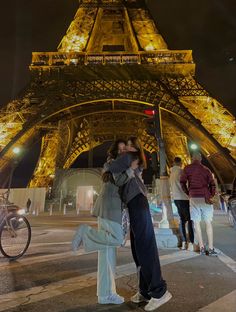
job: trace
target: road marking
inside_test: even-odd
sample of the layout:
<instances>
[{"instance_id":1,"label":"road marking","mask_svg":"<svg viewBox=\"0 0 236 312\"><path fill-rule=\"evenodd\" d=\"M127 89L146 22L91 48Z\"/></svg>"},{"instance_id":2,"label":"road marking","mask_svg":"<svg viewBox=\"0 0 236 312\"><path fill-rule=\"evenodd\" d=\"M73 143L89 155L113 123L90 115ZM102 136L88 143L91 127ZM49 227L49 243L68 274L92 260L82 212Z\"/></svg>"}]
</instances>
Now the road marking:
<instances>
[{"instance_id":1,"label":"road marking","mask_svg":"<svg viewBox=\"0 0 236 312\"><path fill-rule=\"evenodd\" d=\"M236 261L235 261L231 258L223 253L221 250L217 249L215 250L217 251L219 260L221 261L227 266L234 272L236 273ZM235 310L236 312L236 307Z\"/></svg>"},{"instance_id":2,"label":"road marking","mask_svg":"<svg viewBox=\"0 0 236 312\"><path fill-rule=\"evenodd\" d=\"M33 303L37 302L61 295L88 287L96 285L97 279L97 272L93 272L85 275L67 279L49 284L41 286L33 287L29 289L20 291L13 292L6 294L0 295L0 311L2 311L20 306L24 306ZM191 252L187 252L179 251L172 254L166 255L160 257L161 264L162 266L180 261L189 259L198 256L198 254ZM130 264L122 265L117 267L117 271L116 278L120 278L131 275L136 273L136 268L134 263L128 263Z\"/></svg>"},{"instance_id":3,"label":"road marking","mask_svg":"<svg viewBox=\"0 0 236 312\"><path fill-rule=\"evenodd\" d=\"M29 254L27 257L27 254L23 257L17 260L17 262L8 262L10 261L4 258L3 259L4 262L0 262L0 271L4 270L6 268L12 268L10 269L20 266L25 266L29 264L39 263L48 261L52 261L65 258L70 257L85 255L93 253L97 252L96 251L92 252L86 252L82 249L81 249L75 254L71 251L47 255L37 256L30 257ZM34 243L30 245L29 250L33 247L37 247L41 246L43 247L49 245L71 244L71 240L70 242L58 243L46 243L40 244ZM125 246L125 247L129 247L130 246L130 242L131 241L127 240Z\"/></svg>"},{"instance_id":4,"label":"road marking","mask_svg":"<svg viewBox=\"0 0 236 312\"><path fill-rule=\"evenodd\" d=\"M29 257L31 256L25 256L17 260L17 262L10 262L7 260L3 262L0 262L0 271L7 269L11 269L21 266L19 267L30 265L37 263L39 263L57 260L67 258L72 258L76 256L79 256L91 254L96 252L97 251L91 252L86 252L82 249L81 249L75 254L71 251L66 252L47 255L37 256ZM196 253L192 253L187 251L181 251L179 255L177 256L176 260L177 261L181 261L189 258L190 254L196 255ZM126 248L130 246L130 240L127 240L124 248ZM169 258L169 255L163 255L165 256L161 256L161 258L166 259L167 262ZM177 253L172 253L172 257L176 257L175 254L179 254ZM42 245L46 247L47 244ZM179 260L177 260L178 257Z\"/></svg>"},{"instance_id":5,"label":"road marking","mask_svg":"<svg viewBox=\"0 0 236 312\"><path fill-rule=\"evenodd\" d=\"M71 241L66 241L68 242L53 242L37 243L31 243L29 248L38 247L42 247L50 245L66 245L71 244Z\"/></svg>"},{"instance_id":6,"label":"road marking","mask_svg":"<svg viewBox=\"0 0 236 312\"><path fill-rule=\"evenodd\" d=\"M45 242L41 243L43 242L39 243L30 243L30 245L29 249L35 247L44 247L44 246L46 247L52 245L66 245L71 244L71 241L67 241L69 242L47 242L43 243ZM18 247L22 246L22 247L26 245L24 244L19 244L16 246L20 246ZM7 247L13 246L9 244L10 245L6 245L5 243L6 248Z\"/></svg>"},{"instance_id":7,"label":"road marking","mask_svg":"<svg viewBox=\"0 0 236 312\"><path fill-rule=\"evenodd\" d=\"M4 258L3 259L4 262L0 262L0 271L1 271L5 269L10 269L15 268L20 266L20 267L37 263L40 263L50 261L78 256L91 254L97 252L95 251L90 252L86 252L82 249L78 249L80 250L76 253L75 253L71 251L47 255L37 256L30 257L29 254L27 257L27 254L23 257L17 260L17 262L10 262ZM43 246L60 244L64 244L64 243L45 243L41 245ZM130 246L130 242L131 241L127 240L125 246L125 247L129 247ZM31 244L29 248L38 246L36 245L38 244ZM71 240L70 242L65 242L66 245L67 244L71 244Z\"/></svg>"},{"instance_id":8,"label":"road marking","mask_svg":"<svg viewBox=\"0 0 236 312\"><path fill-rule=\"evenodd\" d=\"M17 260L17 262L7 262L0 263L0 271L7 269L10 269L21 266L20 267L37 263L56 260L66 258L70 259L69 258L77 256L86 255L91 253L93 252L86 252L82 250L80 250L75 254L71 251L67 252L54 254L48 255L38 256L21 258Z\"/></svg>"},{"instance_id":9,"label":"road marking","mask_svg":"<svg viewBox=\"0 0 236 312\"><path fill-rule=\"evenodd\" d=\"M71 251L47 255L37 256L30 257L29 254L27 257L27 254L23 257L17 260L17 262L10 262L6 258L6 262L4 258L3 259L4 262L0 262L0 271L1 271L7 268L7 269L11 269L20 266L24 266L43 262L52 261L60 259L84 255L95 253L97 251L90 252L86 252L82 249L78 249L80 250L75 254ZM29 249L30 251L30 248L39 246L43 246L47 247L47 245L57 245L64 244L64 243L46 243L37 245L37 243L34 244L34 243L30 245ZM130 242L131 241L127 240L125 246L125 247L129 247L130 246ZM67 244L71 244L71 240L70 242L65 242L66 245Z\"/></svg>"},{"instance_id":10,"label":"road marking","mask_svg":"<svg viewBox=\"0 0 236 312\"><path fill-rule=\"evenodd\" d=\"M230 293L212 303L207 306L204 307L197 311L200 312L223 312L221 311L227 312L231 312L236 311L236 290L235 290Z\"/></svg>"},{"instance_id":11,"label":"road marking","mask_svg":"<svg viewBox=\"0 0 236 312\"><path fill-rule=\"evenodd\" d=\"M74 226L76 224L80 225L81 224L89 224L96 225L99 223L96 220L92 221L94 220L90 221L86 220L82 221L72 220L63 220L63 225L65 225L66 223L66 225L70 224ZM49 220L45 222L45 221L42 223L36 222L38 221L37 219L35 223L33 220L32 223L32 228L33 228L39 225L43 226L48 225L46 226L51 225L58 226L58 220ZM30 219L29 221L31 221Z\"/></svg>"}]
</instances>

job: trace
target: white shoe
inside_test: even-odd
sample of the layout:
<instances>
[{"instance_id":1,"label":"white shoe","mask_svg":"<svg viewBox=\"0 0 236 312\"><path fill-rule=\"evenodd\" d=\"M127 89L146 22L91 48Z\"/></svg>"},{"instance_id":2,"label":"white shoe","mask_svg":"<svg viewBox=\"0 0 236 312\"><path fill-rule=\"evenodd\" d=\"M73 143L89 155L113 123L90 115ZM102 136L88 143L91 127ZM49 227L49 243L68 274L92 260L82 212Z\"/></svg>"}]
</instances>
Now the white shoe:
<instances>
[{"instance_id":1,"label":"white shoe","mask_svg":"<svg viewBox=\"0 0 236 312\"><path fill-rule=\"evenodd\" d=\"M168 302L172 297L171 293L169 291L165 291L167 292L160 298L159 299L155 298L152 297L149 302L144 308L145 311L153 311L162 305Z\"/></svg>"},{"instance_id":2,"label":"white shoe","mask_svg":"<svg viewBox=\"0 0 236 312\"><path fill-rule=\"evenodd\" d=\"M72 241L72 248L73 252L76 252L79 248L82 243L84 231L85 229L85 225L80 225L82 226L79 226L75 233L75 234Z\"/></svg>"},{"instance_id":3,"label":"white shoe","mask_svg":"<svg viewBox=\"0 0 236 312\"><path fill-rule=\"evenodd\" d=\"M181 250L186 250L187 248L187 243L186 242L182 242Z\"/></svg>"},{"instance_id":4,"label":"white shoe","mask_svg":"<svg viewBox=\"0 0 236 312\"><path fill-rule=\"evenodd\" d=\"M192 243L189 243L188 246L187 250L190 251L194 251L194 247Z\"/></svg>"},{"instance_id":5,"label":"white shoe","mask_svg":"<svg viewBox=\"0 0 236 312\"><path fill-rule=\"evenodd\" d=\"M138 292L130 298L131 302L135 303L148 302L149 302L149 299L145 298L143 295Z\"/></svg>"},{"instance_id":6,"label":"white shoe","mask_svg":"<svg viewBox=\"0 0 236 312\"><path fill-rule=\"evenodd\" d=\"M116 305L124 303L124 298L120 296L117 294L112 294L112 295L101 297L100 295L98 298L98 303L101 304L118 304Z\"/></svg>"}]
</instances>

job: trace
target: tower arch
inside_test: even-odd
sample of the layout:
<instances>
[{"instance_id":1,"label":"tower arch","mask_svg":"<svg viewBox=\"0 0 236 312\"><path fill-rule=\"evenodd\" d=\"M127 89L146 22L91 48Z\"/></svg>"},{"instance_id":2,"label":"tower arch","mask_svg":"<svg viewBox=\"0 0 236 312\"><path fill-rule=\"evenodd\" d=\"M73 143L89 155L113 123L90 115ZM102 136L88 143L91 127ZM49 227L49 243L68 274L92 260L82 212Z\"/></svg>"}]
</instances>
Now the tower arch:
<instances>
[{"instance_id":1,"label":"tower arch","mask_svg":"<svg viewBox=\"0 0 236 312\"><path fill-rule=\"evenodd\" d=\"M126 118L137 125L139 135L147 149L157 149L152 138L146 133L144 109L153 107L160 111L162 119L162 129L168 158L170 162L174 154L180 154L186 158L187 148L186 143L189 138L196 141L202 148L204 154L218 170L219 175L224 183L230 182L236 172L235 165L236 152L233 142L235 138L235 118L223 105L213 98L208 93L195 79L195 67L191 50L169 50L146 6L145 1L97 0L82 0L75 16L56 52L33 52L30 68L31 80L28 86L12 101L2 108L0 120L0 165L2 172L7 172L14 157L11 149L17 144L30 148L36 136L42 136L42 145L40 158L30 185L47 185L57 167L69 166L74 154L101 142L94 140L91 128L85 136L85 143L75 143L82 122L92 124L100 116L105 124L111 115L113 119L121 122ZM129 135L135 128L131 125L123 135ZM114 137L114 129L103 138ZM116 136L123 132L117 129ZM106 128L101 126L100 133ZM98 30L101 25L101 31L98 35Z\"/></svg>"}]
</instances>

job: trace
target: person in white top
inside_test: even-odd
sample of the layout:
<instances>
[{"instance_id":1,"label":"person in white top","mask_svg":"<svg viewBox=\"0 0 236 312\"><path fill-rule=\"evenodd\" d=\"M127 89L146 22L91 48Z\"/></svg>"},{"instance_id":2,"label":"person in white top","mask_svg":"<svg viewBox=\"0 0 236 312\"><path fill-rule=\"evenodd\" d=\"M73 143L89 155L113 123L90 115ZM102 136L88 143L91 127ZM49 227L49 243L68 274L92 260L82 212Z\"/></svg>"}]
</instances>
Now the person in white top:
<instances>
[{"instance_id":1,"label":"person in white top","mask_svg":"<svg viewBox=\"0 0 236 312\"><path fill-rule=\"evenodd\" d=\"M182 173L182 161L180 157L175 157L174 161L173 166L170 170L170 183L172 195L172 197L177 208L180 219L180 230L182 238L182 250L187 249L191 251L193 251L194 236L193 227L193 223L190 217L189 198L184 192L181 186L180 181L180 177ZM188 226L188 233L189 241L190 241L188 244L188 239L186 233L186 222Z\"/></svg>"}]
</instances>

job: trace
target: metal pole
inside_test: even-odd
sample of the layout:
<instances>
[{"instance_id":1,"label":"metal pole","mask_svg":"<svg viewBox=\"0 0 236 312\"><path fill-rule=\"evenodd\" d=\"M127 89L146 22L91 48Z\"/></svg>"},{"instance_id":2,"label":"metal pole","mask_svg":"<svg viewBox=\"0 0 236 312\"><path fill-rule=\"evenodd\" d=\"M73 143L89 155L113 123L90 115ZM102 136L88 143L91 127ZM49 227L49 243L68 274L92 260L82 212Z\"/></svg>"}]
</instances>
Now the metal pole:
<instances>
[{"instance_id":1,"label":"metal pole","mask_svg":"<svg viewBox=\"0 0 236 312\"><path fill-rule=\"evenodd\" d=\"M162 135L161 126L161 121L160 108L158 105L158 107L155 111L154 119L155 123L155 134L157 141L158 147L158 151L159 169L159 176L165 176L167 175L166 164L166 156L164 142Z\"/></svg>"},{"instance_id":2,"label":"metal pole","mask_svg":"<svg viewBox=\"0 0 236 312\"><path fill-rule=\"evenodd\" d=\"M67 204L64 204L63 209L63 215L66 215Z\"/></svg>"},{"instance_id":3,"label":"metal pole","mask_svg":"<svg viewBox=\"0 0 236 312\"><path fill-rule=\"evenodd\" d=\"M60 190L60 197L59 208L59 212L61 212L62 208L62 198L63 200L62 190Z\"/></svg>"},{"instance_id":4,"label":"metal pole","mask_svg":"<svg viewBox=\"0 0 236 312\"><path fill-rule=\"evenodd\" d=\"M50 210L49 215L52 216L53 212L53 204L50 204L50 208L49 212Z\"/></svg>"},{"instance_id":5,"label":"metal pole","mask_svg":"<svg viewBox=\"0 0 236 312\"><path fill-rule=\"evenodd\" d=\"M167 165L165 148L164 143L161 126L161 115L160 108L158 105L158 107L155 111L154 119L155 123L155 135L157 140L158 148L159 169L160 185L160 196L162 204L162 219L159 225L159 226L164 228L168 228L170 227L170 223L173 223L173 213L171 200L170 191L169 181L167 173Z\"/></svg>"},{"instance_id":6,"label":"metal pole","mask_svg":"<svg viewBox=\"0 0 236 312\"><path fill-rule=\"evenodd\" d=\"M39 203L37 201L36 206L36 211L35 215L38 216L39 214Z\"/></svg>"}]
</instances>

